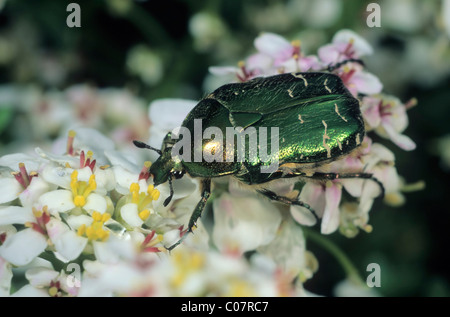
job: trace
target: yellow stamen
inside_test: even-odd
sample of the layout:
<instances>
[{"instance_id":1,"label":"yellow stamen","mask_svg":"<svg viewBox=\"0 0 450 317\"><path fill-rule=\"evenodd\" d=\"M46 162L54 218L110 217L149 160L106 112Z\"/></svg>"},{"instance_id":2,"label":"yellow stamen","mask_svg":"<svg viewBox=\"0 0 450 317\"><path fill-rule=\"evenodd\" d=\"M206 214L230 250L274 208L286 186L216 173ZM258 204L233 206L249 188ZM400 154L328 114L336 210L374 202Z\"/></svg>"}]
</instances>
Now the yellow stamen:
<instances>
[{"instance_id":1,"label":"yellow stamen","mask_svg":"<svg viewBox=\"0 0 450 317\"><path fill-rule=\"evenodd\" d=\"M160 194L159 190L155 189L153 189L152 194L151 194L154 201L155 199L155 201L159 199L160 195Z\"/></svg>"},{"instance_id":2,"label":"yellow stamen","mask_svg":"<svg viewBox=\"0 0 450 317\"><path fill-rule=\"evenodd\" d=\"M100 212L94 211L92 215L93 220L97 222L100 222L102 218L102 214L98 213Z\"/></svg>"},{"instance_id":3,"label":"yellow stamen","mask_svg":"<svg viewBox=\"0 0 450 317\"><path fill-rule=\"evenodd\" d=\"M38 210L34 207L32 207L32 211L34 216L37 218L38 218L42 217L43 213L42 211Z\"/></svg>"},{"instance_id":4,"label":"yellow stamen","mask_svg":"<svg viewBox=\"0 0 450 317\"><path fill-rule=\"evenodd\" d=\"M74 204L79 207L83 207L86 203L87 199L91 192L95 190L97 186L95 179L95 175L93 173L90 177L88 183L82 181L78 181L78 171L74 170L71 175L71 182L70 184L72 192Z\"/></svg>"},{"instance_id":5,"label":"yellow stamen","mask_svg":"<svg viewBox=\"0 0 450 317\"><path fill-rule=\"evenodd\" d=\"M48 291L49 295L53 297L57 295L58 291L57 287L53 286L54 287L50 287Z\"/></svg>"},{"instance_id":6,"label":"yellow stamen","mask_svg":"<svg viewBox=\"0 0 450 317\"><path fill-rule=\"evenodd\" d=\"M104 213L101 218L101 221L104 223L110 219L111 217L112 216L108 213Z\"/></svg>"},{"instance_id":7,"label":"yellow stamen","mask_svg":"<svg viewBox=\"0 0 450 317\"><path fill-rule=\"evenodd\" d=\"M96 211L95 210L92 214L93 221L91 225L87 227L84 224L78 228L77 233L80 236L85 236L91 241L104 241L108 240L110 233L109 231L104 229L104 223L110 219L111 215L107 213L103 214Z\"/></svg>"},{"instance_id":8,"label":"yellow stamen","mask_svg":"<svg viewBox=\"0 0 450 317\"><path fill-rule=\"evenodd\" d=\"M131 199L132 203L137 204L139 203L139 185L136 183L132 183L130 186Z\"/></svg>"},{"instance_id":9,"label":"yellow stamen","mask_svg":"<svg viewBox=\"0 0 450 317\"><path fill-rule=\"evenodd\" d=\"M84 196L78 195L76 196L75 196L73 200L75 205L75 206L79 207L83 207L86 203L86 200Z\"/></svg>"},{"instance_id":10,"label":"yellow stamen","mask_svg":"<svg viewBox=\"0 0 450 317\"><path fill-rule=\"evenodd\" d=\"M83 224L78 228L77 233L78 236L82 236L85 235L86 231L86 226L87 225Z\"/></svg>"},{"instance_id":11,"label":"yellow stamen","mask_svg":"<svg viewBox=\"0 0 450 317\"><path fill-rule=\"evenodd\" d=\"M139 217L144 221L150 216L150 211L147 209L144 210L139 213Z\"/></svg>"},{"instance_id":12,"label":"yellow stamen","mask_svg":"<svg viewBox=\"0 0 450 317\"><path fill-rule=\"evenodd\" d=\"M130 192L135 192L137 191L138 193L140 188L138 183L132 183L130 186Z\"/></svg>"},{"instance_id":13,"label":"yellow stamen","mask_svg":"<svg viewBox=\"0 0 450 317\"><path fill-rule=\"evenodd\" d=\"M152 194L150 193L154 190L154 186L150 184L147 189L147 193L150 194Z\"/></svg>"},{"instance_id":14,"label":"yellow stamen","mask_svg":"<svg viewBox=\"0 0 450 317\"><path fill-rule=\"evenodd\" d=\"M76 136L76 132L73 130L69 130L68 135L69 137L74 138Z\"/></svg>"},{"instance_id":15,"label":"yellow stamen","mask_svg":"<svg viewBox=\"0 0 450 317\"><path fill-rule=\"evenodd\" d=\"M145 160L144 165L146 168L150 168L152 164L150 161L146 161Z\"/></svg>"}]
</instances>

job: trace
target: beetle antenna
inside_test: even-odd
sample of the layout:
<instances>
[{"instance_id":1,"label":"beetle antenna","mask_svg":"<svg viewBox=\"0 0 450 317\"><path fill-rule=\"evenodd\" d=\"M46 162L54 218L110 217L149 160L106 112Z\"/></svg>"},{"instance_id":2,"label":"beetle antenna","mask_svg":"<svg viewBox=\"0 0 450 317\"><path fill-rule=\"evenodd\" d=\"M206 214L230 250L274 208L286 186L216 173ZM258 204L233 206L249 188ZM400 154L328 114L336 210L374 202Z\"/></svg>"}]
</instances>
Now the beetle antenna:
<instances>
[{"instance_id":1,"label":"beetle antenna","mask_svg":"<svg viewBox=\"0 0 450 317\"><path fill-rule=\"evenodd\" d=\"M143 142L135 140L133 140L134 145L139 148L144 148L152 150L156 152L160 155L162 155L162 151L151 146Z\"/></svg>"},{"instance_id":2,"label":"beetle antenna","mask_svg":"<svg viewBox=\"0 0 450 317\"><path fill-rule=\"evenodd\" d=\"M170 202L171 201L174 194L174 192L172 182L172 178L170 175L168 178L170 194L169 193L169 197L167 197L163 204L164 207L168 207L167 206Z\"/></svg>"}]
</instances>

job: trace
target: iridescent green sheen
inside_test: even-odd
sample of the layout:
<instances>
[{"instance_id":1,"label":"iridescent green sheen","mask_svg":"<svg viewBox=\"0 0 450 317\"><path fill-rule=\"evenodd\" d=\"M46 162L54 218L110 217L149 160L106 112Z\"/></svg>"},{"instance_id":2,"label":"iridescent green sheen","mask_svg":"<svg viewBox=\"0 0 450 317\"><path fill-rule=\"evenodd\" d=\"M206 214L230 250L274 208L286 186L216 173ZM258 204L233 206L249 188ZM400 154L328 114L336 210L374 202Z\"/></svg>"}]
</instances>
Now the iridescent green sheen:
<instances>
[{"instance_id":1,"label":"iridescent green sheen","mask_svg":"<svg viewBox=\"0 0 450 317\"><path fill-rule=\"evenodd\" d=\"M232 149L227 148L225 137L227 127L257 128L266 127L270 141L270 127L279 127L279 151L271 154L271 160L263 163L256 152L256 160L249 160L252 153L247 141L246 149L248 156L244 162L228 162L194 162L193 156L191 162L182 162L187 172L195 177L215 177L234 174L241 180L250 184L263 183L269 180L271 176L260 172L261 165L268 165L277 160L279 165L290 163L307 164L311 167L311 163L319 164L336 159L356 148L364 138L365 131L359 103L346 88L340 78L334 74L317 72L319 73L300 73L284 74L262 78L257 78L248 82L228 84L219 88L200 102L189 114L182 125L193 132L195 119L202 119L203 130L208 127L219 127L223 132L224 154L233 150L236 157L236 141ZM203 140L202 149L195 148L192 141L192 152L202 150L211 140Z\"/></svg>"}]
</instances>

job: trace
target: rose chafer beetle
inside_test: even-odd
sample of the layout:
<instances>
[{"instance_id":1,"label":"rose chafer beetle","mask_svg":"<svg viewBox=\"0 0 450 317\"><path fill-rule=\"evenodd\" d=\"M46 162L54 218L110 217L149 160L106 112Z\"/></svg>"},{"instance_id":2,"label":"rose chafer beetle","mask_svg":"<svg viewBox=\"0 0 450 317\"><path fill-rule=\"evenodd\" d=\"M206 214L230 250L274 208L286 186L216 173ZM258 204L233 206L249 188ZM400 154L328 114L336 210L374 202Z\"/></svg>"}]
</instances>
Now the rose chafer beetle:
<instances>
[{"instance_id":1,"label":"rose chafer beetle","mask_svg":"<svg viewBox=\"0 0 450 317\"><path fill-rule=\"evenodd\" d=\"M194 133L195 128L194 123L202 120L202 132L211 127L218 127L222 132L222 138L226 133L226 129L231 127L237 131L242 131L250 128L277 127L279 148L277 152L272 154L265 160L257 153L246 143L244 148L247 154L243 160L237 160L237 142L217 142L217 136L204 139L200 142L189 142L190 146L183 159L173 154L173 149L176 143L171 132L167 135L160 150L139 141L133 141L137 147L155 150L160 156L150 168L155 187L168 181L170 186L170 195L163 204L168 205L173 195L172 179L182 178L185 173L201 180L201 197L190 218L187 232L169 250L181 243L188 233L192 231L206 204L211 192L211 179L230 175L242 183L253 187L260 193L272 200L305 207L318 219L313 209L305 202L280 196L264 186L281 179L326 181L347 178L355 178L370 179L378 183L384 196L384 187L371 173L330 173L321 168L326 164L350 154L360 146L365 135L364 121L360 109L359 101L351 95L338 75L328 72L298 72L258 78L242 83L233 83L222 86L202 100L192 109L183 122L182 127ZM195 153L211 152L211 145L213 145L212 153L223 157L221 161L194 160ZM261 168L276 163L277 168L270 172L261 173ZM272 133L267 133L266 137L271 141Z\"/></svg>"}]
</instances>

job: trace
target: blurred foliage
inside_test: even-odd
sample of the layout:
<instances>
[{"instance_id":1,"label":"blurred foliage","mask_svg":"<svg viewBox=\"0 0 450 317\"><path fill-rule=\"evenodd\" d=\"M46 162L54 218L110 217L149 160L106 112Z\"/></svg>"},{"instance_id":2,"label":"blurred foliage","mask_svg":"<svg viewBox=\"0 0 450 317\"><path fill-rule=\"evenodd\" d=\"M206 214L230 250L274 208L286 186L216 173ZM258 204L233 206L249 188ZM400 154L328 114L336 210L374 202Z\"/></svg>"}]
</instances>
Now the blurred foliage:
<instances>
[{"instance_id":1,"label":"blurred foliage","mask_svg":"<svg viewBox=\"0 0 450 317\"><path fill-rule=\"evenodd\" d=\"M450 209L445 198L450 192L450 173L444 168L435 144L437 139L450 133L448 121L450 117L450 76L449 21L442 13L443 1L386 0L378 2L382 9L382 28L368 28L366 22L368 1L335 1L216 0L210 1L186 0L169 1L95 0L62 1L46 0L6 0L0 15L0 84L5 87L13 85L31 85L47 91L62 90L77 84L85 83L101 88L112 87L129 89L148 102L161 97L201 98L216 84L208 73L208 67L215 65L233 65L253 51L253 40L262 31L276 32L290 39L301 39L306 52L315 53L317 48L330 40L334 33L343 28L349 28L359 33L373 45L375 54L365 60L370 71L380 77L386 92L394 94L404 101L416 96L419 105L409 111L410 125L406 133L419 145L416 151L408 153L391 146L396 156L399 173L405 176L407 184L425 180L426 189L408 194L406 204L395 209L378 202L372 210L371 220L374 230L371 234L363 233L351 240L336 233L330 237L350 256L365 277L367 264L374 262L381 265L382 286L378 291L384 296L450 296L447 253L449 240ZM344 277L344 273L336 269L335 259L312 243L309 248L314 252L320 263L319 273L305 287L311 291L332 295L333 286ZM17 113L8 108L6 97L0 105L0 144L6 145L17 139L16 130L28 127L15 125ZM72 1L81 6L81 28L66 27L66 7Z\"/></svg>"}]
</instances>

